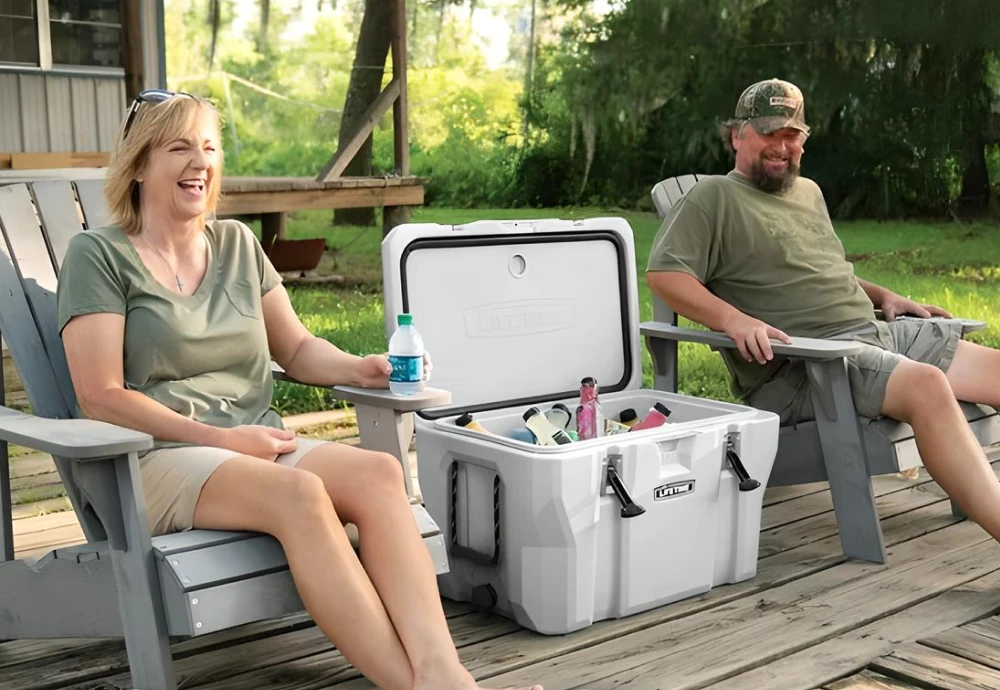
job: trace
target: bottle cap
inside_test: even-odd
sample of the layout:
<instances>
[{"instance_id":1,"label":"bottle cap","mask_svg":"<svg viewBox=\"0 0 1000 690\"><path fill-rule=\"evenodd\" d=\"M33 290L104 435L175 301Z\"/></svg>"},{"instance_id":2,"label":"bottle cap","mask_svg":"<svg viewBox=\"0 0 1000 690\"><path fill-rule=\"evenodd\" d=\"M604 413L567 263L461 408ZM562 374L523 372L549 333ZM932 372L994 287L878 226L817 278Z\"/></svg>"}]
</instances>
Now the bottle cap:
<instances>
[{"instance_id":1,"label":"bottle cap","mask_svg":"<svg viewBox=\"0 0 1000 690\"><path fill-rule=\"evenodd\" d=\"M666 417L667 417L671 414L671 410L661 403L659 402L654 403L654 408Z\"/></svg>"},{"instance_id":2,"label":"bottle cap","mask_svg":"<svg viewBox=\"0 0 1000 690\"><path fill-rule=\"evenodd\" d=\"M581 379L581 385L591 385L596 386L596 378L588 376Z\"/></svg>"},{"instance_id":3,"label":"bottle cap","mask_svg":"<svg viewBox=\"0 0 1000 690\"><path fill-rule=\"evenodd\" d=\"M524 422L528 420L532 417L540 413L539 407L532 407L525 411L523 415Z\"/></svg>"},{"instance_id":4,"label":"bottle cap","mask_svg":"<svg viewBox=\"0 0 1000 690\"><path fill-rule=\"evenodd\" d=\"M619 418L621 422L626 424L636 420L638 416L636 412L633 408L627 408L620 411Z\"/></svg>"},{"instance_id":5,"label":"bottle cap","mask_svg":"<svg viewBox=\"0 0 1000 690\"><path fill-rule=\"evenodd\" d=\"M397 317L397 325L412 325L413 321L412 314L406 313L400 313Z\"/></svg>"},{"instance_id":6,"label":"bottle cap","mask_svg":"<svg viewBox=\"0 0 1000 690\"><path fill-rule=\"evenodd\" d=\"M455 421L456 425L464 427L471 423L473 420L472 414L467 412L458 417Z\"/></svg>"}]
</instances>

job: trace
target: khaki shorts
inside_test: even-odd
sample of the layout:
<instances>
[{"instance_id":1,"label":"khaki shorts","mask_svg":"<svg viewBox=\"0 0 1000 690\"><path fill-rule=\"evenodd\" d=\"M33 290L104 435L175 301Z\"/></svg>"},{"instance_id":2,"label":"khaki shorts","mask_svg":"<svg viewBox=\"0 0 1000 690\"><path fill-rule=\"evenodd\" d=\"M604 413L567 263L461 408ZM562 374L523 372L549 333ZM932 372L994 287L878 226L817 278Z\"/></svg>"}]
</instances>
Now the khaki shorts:
<instances>
[{"instance_id":1,"label":"khaki shorts","mask_svg":"<svg viewBox=\"0 0 1000 690\"><path fill-rule=\"evenodd\" d=\"M858 341L866 346L858 353L847 357L849 382L856 411L861 416L875 418L880 416L890 374L901 361L908 359L933 365L946 372L952 363L957 345L963 334L962 322L958 320L903 318L888 322L876 322L831 338ZM792 424L814 419L815 415L807 379L805 362L801 360L787 360L772 379L750 394L748 401L752 406L779 414L782 424Z\"/></svg>"},{"instance_id":2,"label":"khaki shorts","mask_svg":"<svg viewBox=\"0 0 1000 690\"><path fill-rule=\"evenodd\" d=\"M140 473L146 505L149 527L153 536L191 529L196 506L203 487L215 470L224 462L238 455L231 450L216 447L198 446L183 446L154 449L139 458ZM275 462L293 468L308 452L329 441L317 439L297 437L298 444L296 450L279 456Z\"/></svg>"}]
</instances>

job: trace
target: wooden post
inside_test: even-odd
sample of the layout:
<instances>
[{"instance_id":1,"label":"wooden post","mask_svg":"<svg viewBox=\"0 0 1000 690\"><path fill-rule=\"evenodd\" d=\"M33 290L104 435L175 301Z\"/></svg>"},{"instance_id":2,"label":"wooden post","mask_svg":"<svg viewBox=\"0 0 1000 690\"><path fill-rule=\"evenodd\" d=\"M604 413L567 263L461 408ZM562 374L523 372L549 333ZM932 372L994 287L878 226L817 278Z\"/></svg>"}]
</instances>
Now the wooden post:
<instances>
[{"instance_id":1,"label":"wooden post","mask_svg":"<svg viewBox=\"0 0 1000 690\"><path fill-rule=\"evenodd\" d=\"M391 47L393 78L399 85L399 94L393 105L394 125L394 159L396 171L403 176L409 175L408 124L406 25L406 0L394 0L395 5L392 17L392 30Z\"/></svg>"},{"instance_id":2,"label":"wooden post","mask_svg":"<svg viewBox=\"0 0 1000 690\"><path fill-rule=\"evenodd\" d=\"M392 28L391 47L393 78L399 85L399 93L393 105L394 127L394 169L401 176L409 176L408 116L407 83L406 0L395 0L392 16ZM395 226L409 221L411 216L410 206L383 207L383 238Z\"/></svg>"},{"instance_id":3,"label":"wooden post","mask_svg":"<svg viewBox=\"0 0 1000 690\"><path fill-rule=\"evenodd\" d=\"M261 213L261 245L265 252L269 252L273 244L276 239L285 239L286 232L286 214L283 212Z\"/></svg>"},{"instance_id":4,"label":"wooden post","mask_svg":"<svg viewBox=\"0 0 1000 690\"><path fill-rule=\"evenodd\" d=\"M130 104L137 94L143 90L144 80L141 12L139 4L133 0L119 0L119 7L121 18L123 48L122 52L125 75L125 82L126 102Z\"/></svg>"}]
</instances>

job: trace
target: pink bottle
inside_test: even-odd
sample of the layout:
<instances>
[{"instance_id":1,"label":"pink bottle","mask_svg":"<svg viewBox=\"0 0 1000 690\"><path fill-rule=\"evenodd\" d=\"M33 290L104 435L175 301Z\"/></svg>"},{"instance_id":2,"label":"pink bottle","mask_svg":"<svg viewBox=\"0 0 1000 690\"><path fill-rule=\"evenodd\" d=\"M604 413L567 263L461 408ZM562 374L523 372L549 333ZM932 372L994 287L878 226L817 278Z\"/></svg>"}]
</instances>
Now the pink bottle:
<instances>
[{"instance_id":1,"label":"pink bottle","mask_svg":"<svg viewBox=\"0 0 1000 690\"><path fill-rule=\"evenodd\" d=\"M581 381L580 398L580 405L577 410L577 432L580 441L597 438L599 436L598 425L598 391L596 380L592 377L586 377Z\"/></svg>"},{"instance_id":2,"label":"pink bottle","mask_svg":"<svg viewBox=\"0 0 1000 690\"><path fill-rule=\"evenodd\" d=\"M657 401L650 410L646 417L641 421L633 426L630 431L637 431L645 429L654 428L662 425L666 423L671 412L666 406Z\"/></svg>"}]
</instances>

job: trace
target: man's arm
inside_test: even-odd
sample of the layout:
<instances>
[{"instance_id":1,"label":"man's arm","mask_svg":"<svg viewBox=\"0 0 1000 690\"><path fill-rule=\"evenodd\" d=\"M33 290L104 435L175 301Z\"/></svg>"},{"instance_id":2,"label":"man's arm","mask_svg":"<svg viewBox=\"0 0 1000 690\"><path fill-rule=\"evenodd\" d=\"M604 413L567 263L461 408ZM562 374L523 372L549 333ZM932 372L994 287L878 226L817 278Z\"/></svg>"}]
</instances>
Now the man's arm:
<instances>
[{"instance_id":1,"label":"man's arm","mask_svg":"<svg viewBox=\"0 0 1000 690\"><path fill-rule=\"evenodd\" d=\"M647 282L654 293L676 312L713 330L723 332L735 341L742 356L748 361L755 361L763 365L774 357L768 340L772 338L787 343L791 342L789 337L781 331L740 311L714 295L697 279L691 275L680 271L647 271Z\"/></svg>"},{"instance_id":2,"label":"man's arm","mask_svg":"<svg viewBox=\"0 0 1000 690\"><path fill-rule=\"evenodd\" d=\"M952 314L941 308L933 305L921 304L897 294L888 289L867 281L858 278L858 283L872 302L874 307L882 310L886 321L892 321L898 316L906 314L912 315L922 318L929 318L933 316L939 316L952 319Z\"/></svg>"},{"instance_id":3,"label":"man's arm","mask_svg":"<svg viewBox=\"0 0 1000 690\"><path fill-rule=\"evenodd\" d=\"M873 283L858 278L857 281L866 294L872 302L875 308L881 308L885 298L894 295L890 290Z\"/></svg>"}]
</instances>

